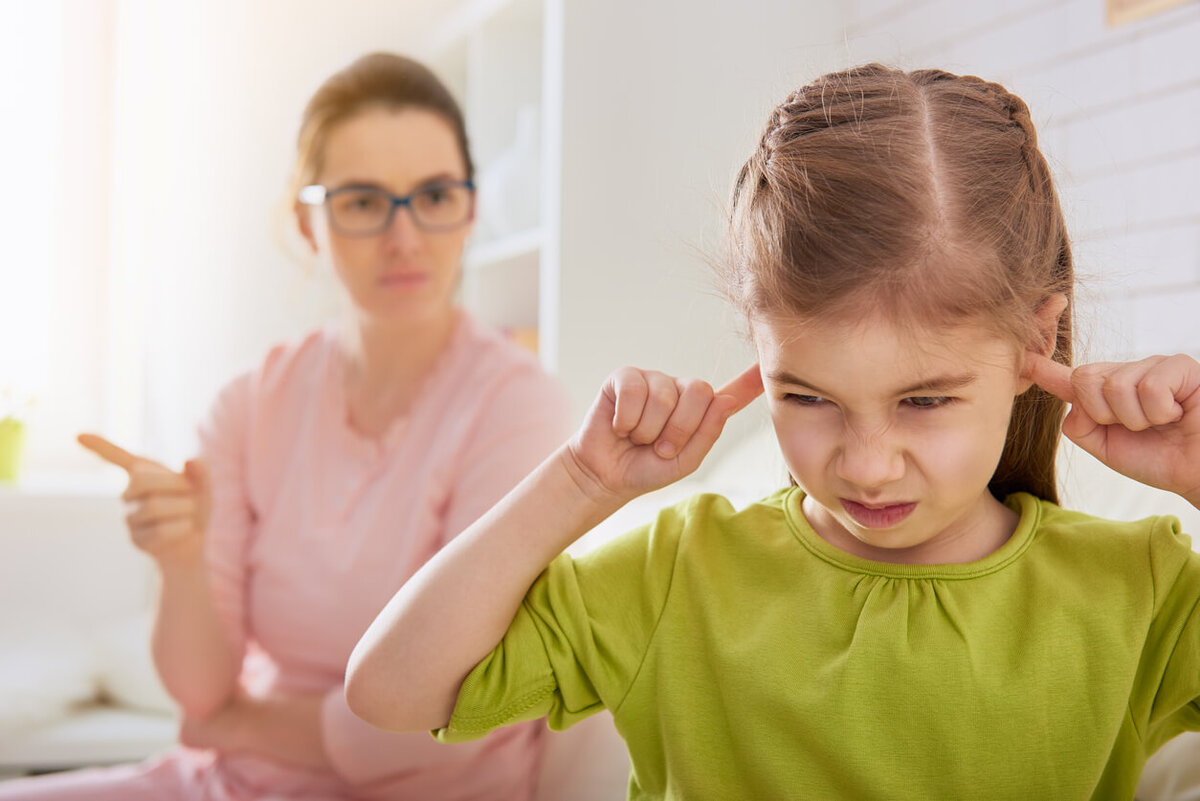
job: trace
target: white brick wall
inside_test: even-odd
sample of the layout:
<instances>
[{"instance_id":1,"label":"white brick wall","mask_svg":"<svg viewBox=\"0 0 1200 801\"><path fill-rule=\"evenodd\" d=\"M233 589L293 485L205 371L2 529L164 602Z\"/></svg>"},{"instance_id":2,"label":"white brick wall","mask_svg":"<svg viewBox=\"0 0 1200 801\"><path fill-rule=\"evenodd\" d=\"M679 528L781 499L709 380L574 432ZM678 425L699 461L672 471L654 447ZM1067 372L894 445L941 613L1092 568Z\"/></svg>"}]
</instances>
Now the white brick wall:
<instances>
[{"instance_id":1,"label":"white brick wall","mask_svg":"<svg viewBox=\"0 0 1200 801\"><path fill-rule=\"evenodd\" d=\"M1194 1L1127 25L1109 29L1104 22L1104 0L1003 0L986 4L951 0L849 0L846 46L848 64L876 60L907 68L934 67L977 74L1005 84L1030 103L1044 153L1054 168L1075 242L1077 263L1082 281L1078 300L1082 358L1132 358L1158 352L1187 352L1200 357L1200 2Z\"/></svg>"}]
</instances>

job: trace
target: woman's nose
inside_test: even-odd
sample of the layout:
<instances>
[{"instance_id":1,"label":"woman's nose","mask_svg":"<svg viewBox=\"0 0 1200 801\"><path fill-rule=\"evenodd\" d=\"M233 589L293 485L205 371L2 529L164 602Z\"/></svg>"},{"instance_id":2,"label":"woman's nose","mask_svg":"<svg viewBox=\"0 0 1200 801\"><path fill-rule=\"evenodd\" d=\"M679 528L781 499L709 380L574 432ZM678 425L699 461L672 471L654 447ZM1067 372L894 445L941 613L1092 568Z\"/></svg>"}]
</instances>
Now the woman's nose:
<instances>
[{"instance_id":1,"label":"woman's nose","mask_svg":"<svg viewBox=\"0 0 1200 801\"><path fill-rule=\"evenodd\" d=\"M864 436L853 432L848 434L836 464L837 476L859 487L868 489L880 487L904 477L905 459L902 449L894 437L885 432Z\"/></svg>"},{"instance_id":2,"label":"woman's nose","mask_svg":"<svg viewBox=\"0 0 1200 801\"><path fill-rule=\"evenodd\" d=\"M418 246L423 232L416 224L410 208L406 206L398 206L383 234L387 247L403 252L414 249Z\"/></svg>"}]
</instances>

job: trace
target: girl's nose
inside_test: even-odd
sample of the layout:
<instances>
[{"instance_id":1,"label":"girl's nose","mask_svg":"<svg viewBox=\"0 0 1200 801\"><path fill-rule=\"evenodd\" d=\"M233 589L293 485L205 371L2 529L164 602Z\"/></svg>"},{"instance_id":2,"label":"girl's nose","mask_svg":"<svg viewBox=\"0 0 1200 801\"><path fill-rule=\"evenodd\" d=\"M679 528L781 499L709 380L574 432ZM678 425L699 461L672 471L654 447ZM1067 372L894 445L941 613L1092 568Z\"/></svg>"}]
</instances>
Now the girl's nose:
<instances>
[{"instance_id":1,"label":"girl's nose","mask_svg":"<svg viewBox=\"0 0 1200 801\"><path fill-rule=\"evenodd\" d=\"M861 436L853 433L847 437L836 463L836 471L839 478L865 489L880 488L903 477L905 469L905 458L902 450L894 440L886 435Z\"/></svg>"}]
</instances>

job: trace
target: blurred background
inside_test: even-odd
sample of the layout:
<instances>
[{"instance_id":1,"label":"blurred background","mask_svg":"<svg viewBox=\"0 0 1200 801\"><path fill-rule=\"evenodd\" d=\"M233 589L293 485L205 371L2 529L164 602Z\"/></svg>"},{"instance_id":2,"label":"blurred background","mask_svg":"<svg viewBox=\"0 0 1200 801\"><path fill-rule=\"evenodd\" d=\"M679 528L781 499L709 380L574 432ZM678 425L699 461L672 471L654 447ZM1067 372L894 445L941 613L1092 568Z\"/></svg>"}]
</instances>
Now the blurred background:
<instances>
[{"instance_id":1,"label":"blurred background","mask_svg":"<svg viewBox=\"0 0 1200 801\"><path fill-rule=\"evenodd\" d=\"M742 366L746 352L710 278L710 262L721 257L722 222L732 175L753 146L769 109L792 88L828 70L868 60L973 72L1004 82L1029 101L1066 203L1085 281L1083 335L1096 357L1200 350L1200 80L1200 6L1190 1L1138 16L1135 0L1035 0L967 4L943 0L758 0L752 3L525 0L219 0L181 5L141 0L0 0L0 80L7 109L0 144L7 157L0 213L9 252L0 267L0 418L14 413L26 423L23 484L86 484L100 466L72 440L79 430L94 430L174 464L192 454L194 425L220 384L260 359L269 344L308 329L335 310L333 286L307 263L292 233L284 192L301 106L321 79L364 51L389 48L425 58L451 83L465 107L480 177L480 217L464 277L463 300L481 316L537 345L544 363L564 380L581 414L607 372L627 362L721 381Z\"/></svg>"},{"instance_id":2,"label":"blurred background","mask_svg":"<svg viewBox=\"0 0 1200 801\"><path fill-rule=\"evenodd\" d=\"M33 655L1 669L0 770L123 759L173 736L169 727L135 735L109 721L92 733L32 735L34 727L95 690L134 709L163 708L161 696L149 697L144 628L124 628L82 656L72 632L103 627L145 610L150 591L147 563L127 545L116 499L122 476L74 444L75 433L91 429L177 468L195 449L194 426L223 382L260 361L269 345L310 329L337 311L333 282L309 264L293 232L284 190L303 103L324 77L368 50L396 50L428 61L463 101L479 173L479 221L464 264L463 303L529 345L564 383L581 416L607 372L628 363L721 382L749 364L749 351L710 274L721 256L726 200L733 176L756 142L769 110L792 89L824 72L873 59L908 68L934 66L1000 80L1028 101L1064 199L1080 271L1080 359L1111 359L1200 350L1200 4L1192 0L743 0L216 0L181 4L148 0L0 0L0 148L4 180L0 198L0 449L23 431L23 464L0 482L0 655ZM709 482L722 487L753 474L765 494L782 475L765 432L765 411L752 408L718 445L718 456L758 443ZM46 654L57 654L86 689L58 693L40 709L16 705L50 682ZM1113 515L1145 514L1140 503L1120 508L1088 479Z\"/></svg>"}]
</instances>

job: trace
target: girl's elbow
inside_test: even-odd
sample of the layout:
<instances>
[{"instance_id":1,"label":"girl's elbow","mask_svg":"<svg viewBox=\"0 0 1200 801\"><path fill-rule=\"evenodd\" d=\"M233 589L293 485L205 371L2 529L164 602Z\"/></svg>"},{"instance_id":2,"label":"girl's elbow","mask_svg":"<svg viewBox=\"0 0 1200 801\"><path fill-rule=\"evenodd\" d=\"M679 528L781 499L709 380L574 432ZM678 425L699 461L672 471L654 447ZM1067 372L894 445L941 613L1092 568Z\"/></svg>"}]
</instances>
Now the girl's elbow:
<instances>
[{"instance_id":1,"label":"girl's elbow","mask_svg":"<svg viewBox=\"0 0 1200 801\"><path fill-rule=\"evenodd\" d=\"M388 692L391 683L368 663L364 665L364 660L352 658L348 666L344 686L344 695L346 703L351 712L364 721L378 728L395 731L402 729L402 715L393 709L390 696L394 694Z\"/></svg>"}]
</instances>

